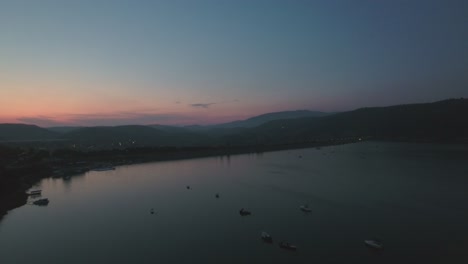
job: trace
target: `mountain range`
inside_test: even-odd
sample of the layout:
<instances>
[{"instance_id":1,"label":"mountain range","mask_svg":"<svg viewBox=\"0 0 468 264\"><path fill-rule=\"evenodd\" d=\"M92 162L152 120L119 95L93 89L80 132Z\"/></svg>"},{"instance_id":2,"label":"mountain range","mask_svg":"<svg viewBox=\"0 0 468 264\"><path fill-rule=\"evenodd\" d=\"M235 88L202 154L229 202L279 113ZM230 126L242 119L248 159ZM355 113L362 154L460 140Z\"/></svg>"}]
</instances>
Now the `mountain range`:
<instances>
[{"instance_id":1,"label":"mountain range","mask_svg":"<svg viewBox=\"0 0 468 264\"><path fill-rule=\"evenodd\" d=\"M135 125L108 127L66 127L42 128L34 125L16 124L0 124L0 141L23 141L62 140L66 145L90 146L104 148L118 148L152 146L224 146L295 143L308 142L316 140L349 137L369 137L377 139L406 140L436 140L441 141L468 140L468 99L450 99L431 103L399 105L386 107L368 107L340 113L324 113L304 110L270 113L243 120L215 125L201 126L178 127L159 125Z\"/></svg>"},{"instance_id":2,"label":"mountain range","mask_svg":"<svg viewBox=\"0 0 468 264\"><path fill-rule=\"evenodd\" d=\"M232 136L229 140L233 145L242 144L248 145L256 144L295 143L334 138L358 137L388 140L431 141L468 141L468 99L450 99L431 103L399 105L386 107L377 107L361 108L356 110L320 117L314 117L295 119L275 120Z\"/></svg>"},{"instance_id":3,"label":"mountain range","mask_svg":"<svg viewBox=\"0 0 468 264\"><path fill-rule=\"evenodd\" d=\"M283 119L293 119L309 117L320 117L330 115L333 113L328 113L316 111L302 110L296 110L294 111L288 111L268 113L257 116L252 117L244 120L239 120L231 122L219 124L211 126L207 126L207 128L249 128L256 127L271 121Z\"/></svg>"},{"instance_id":4,"label":"mountain range","mask_svg":"<svg viewBox=\"0 0 468 264\"><path fill-rule=\"evenodd\" d=\"M41 128L35 125L19 124L0 124L0 141L14 141L37 140L48 140L58 138L59 134L44 128Z\"/></svg>"}]
</instances>

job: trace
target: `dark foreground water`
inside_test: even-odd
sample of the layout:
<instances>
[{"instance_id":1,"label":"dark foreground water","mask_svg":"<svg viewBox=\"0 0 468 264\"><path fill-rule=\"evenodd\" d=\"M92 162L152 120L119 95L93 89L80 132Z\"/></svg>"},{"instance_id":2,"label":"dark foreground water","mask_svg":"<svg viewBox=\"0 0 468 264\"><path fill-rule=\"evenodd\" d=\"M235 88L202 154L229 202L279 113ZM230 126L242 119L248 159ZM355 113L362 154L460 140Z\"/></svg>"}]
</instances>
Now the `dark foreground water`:
<instances>
[{"instance_id":1,"label":"dark foreground water","mask_svg":"<svg viewBox=\"0 0 468 264\"><path fill-rule=\"evenodd\" d=\"M47 207L27 205L10 212L0 224L0 264L42 263L273 263L468 263L468 148L460 146L368 142L341 146L265 153L261 155L245 155L154 163L118 167L115 171L91 172L68 179L45 179L38 186L51 202ZM384 241L385 250L380 253L370 251L363 245L363 239L377 237ZM297 252L290 252L279 248L276 243L283 239L298 246ZM265 244L260 239L261 231L267 231L273 236L275 244ZM243 207L252 211L253 215L242 218L237 211ZM307 202L313 211L308 214L300 212L299 206ZM156 211L154 215L150 214L151 207Z\"/></svg>"}]
</instances>

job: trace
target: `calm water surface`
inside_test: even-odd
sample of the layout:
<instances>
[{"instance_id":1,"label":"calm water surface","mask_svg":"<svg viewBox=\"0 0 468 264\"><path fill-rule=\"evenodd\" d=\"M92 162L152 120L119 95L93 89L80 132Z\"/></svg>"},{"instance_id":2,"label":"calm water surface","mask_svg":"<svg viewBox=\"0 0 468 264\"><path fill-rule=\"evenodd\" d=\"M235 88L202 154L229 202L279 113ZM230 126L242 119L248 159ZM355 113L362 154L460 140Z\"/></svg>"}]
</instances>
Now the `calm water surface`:
<instances>
[{"instance_id":1,"label":"calm water surface","mask_svg":"<svg viewBox=\"0 0 468 264\"><path fill-rule=\"evenodd\" d=\"M468 263L468 149L464 146L367 142L358 144L266 153L259 155L246 155L151 163L118 167L115 171L91 172L73 177L69 180L46 178L38 186L51 202L47 207L27 205L10 212L0 224L0 264L50 263ZM377 237L384 241L385 249L382 253L371 252L363 245L363 239ZM276 243L283 239L298 246L297 253L280 249ZM265 244L259 238L263 230L273 235L274 244ZM299 206L307 203L314 210L308 214L300 212ZM238 212L242 208L251 209L253 216L241 217ZM151 207L156 211L154 215L150 214ZM219 199L214 198L216 193L221 194Z\"/></svg>"}]
</instances>

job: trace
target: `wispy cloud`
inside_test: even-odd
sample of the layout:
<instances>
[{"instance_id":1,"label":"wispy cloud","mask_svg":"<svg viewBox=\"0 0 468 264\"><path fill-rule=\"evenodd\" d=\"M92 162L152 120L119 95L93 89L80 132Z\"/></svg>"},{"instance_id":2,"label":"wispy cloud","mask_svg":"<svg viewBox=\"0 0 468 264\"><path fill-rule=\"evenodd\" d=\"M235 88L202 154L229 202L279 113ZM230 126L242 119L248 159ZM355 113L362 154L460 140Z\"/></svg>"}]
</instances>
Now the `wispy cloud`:
<instances>
[{"instance_id":1,"label":"wispy cloud","mask_svg":"<svg viewBox=\"0 0 468 264\"><path fill-rule=\"evenodd\" d=\"M117 113L105 114L91 114L69 115L68 118L71 122L76 123L82 124L90 126L101 125L107 126L108 125L117 125L140 124L157 124L161 123L168 124L176 124L183 123L190 119L188 116L178 113L144 113L122 112Z\"/></svg>"},{"instance_id":2,"label":"wispy cloud","mask_svg":"<svg viewBox=\"0 0 468 264\"><path fill-rule=\"evenodd\" d=\"M33 124L43 127L64 126L111 126L135 124L159 124L174 125L203 124L221 122L232 120L224 116L207 116L205 111L193 111L184 113L180 112L165 112L164 110L155 108L139 108L127 111L123 111L103 113L64 114L53 115L35 115L18 117L14 122L17 121L22 123ZM226 101L204 103L194 103L187 106L200 109L209 109L214 105L219 105L227 103L237 102L238 100ZM182 101L175 101L179 104L182 104Z\"/></svg>"},{"instance_id":3,"label":"wispy cloud","mask_svg":"<svg viewBox=\"0 0 468 264\"><path fill-rule=\"evenodd\" d=\"M203 108L207 109L208 108L212 105L217 104L215 103L194 103L196 104L191 104L189 105L195 108Z\"/></svg>"},{"instance_id":4,"label":"wispy cloud","mask_svg":"<svg viewBox=\"0 0 468 264\"><path fill-rule=\"evenodd\" d=\"M80 126L110 126L136 124L167 124L178 125L193 122L193 117L179 113L143 113L121 112L116 113L92 114L71 114L61 115L60 117L30 116L20 117L16 120L22 123L34 124L43 127L79 125Z\"/></svg>"},{"instance_id":5,"label":"wispy cloud","mask_svg":"<svg viewBox=\"0 0 468 264\"><path fill-rule=\"evenodd\" d=\"M65 124L61 122L54 119L55 118L44 116L38 116L34 117L21 117L17 118L17 121L28 124L33 124L46 127L59 126L63 125Z\"/></svg>"},{"instance_id":6,"label":"wispy cloud","mask_svg":"<svg viewBox=\"0 0 468 264\"><path fill-rule=\"evenodd\" d=\"M221 104L232 103L236 103L240 101L237 99L233 99L235 100L222 101L210 103L198 103L190 104L191 107L198 108L206 108L204 109L210 108L210 106L217 104L217 105Z\"/></svg>"}]
</instances>

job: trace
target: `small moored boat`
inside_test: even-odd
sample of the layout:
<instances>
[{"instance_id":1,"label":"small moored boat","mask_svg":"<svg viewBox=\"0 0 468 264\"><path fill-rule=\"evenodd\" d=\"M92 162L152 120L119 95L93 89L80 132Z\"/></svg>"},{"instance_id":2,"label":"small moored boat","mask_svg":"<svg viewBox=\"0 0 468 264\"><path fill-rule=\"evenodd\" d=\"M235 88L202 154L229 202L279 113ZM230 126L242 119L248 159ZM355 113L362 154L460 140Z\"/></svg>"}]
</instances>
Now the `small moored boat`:
<instances>
[{"instance_id":1,"label":"small moored boat","mask_svg":"<svg viewBox=\"0 0 468 264\"><path fill-rule=\"evenodd\" d=\"M368 240L364 240L365 245L370 248L376 250L383 250L383 244L380 240L376 239L370 239Z\"/></svg>"},{"instance_id":2,"label":"small moored boat","mask_svg":"<svg viewBox=\"0 0 468 264\"><path fill-rule=\"evenodd\" d=\"M243 216L251 215L251 212L246 210L243 208L239 211L239 213L242 217Z\"/></svg>"},{"instance_id":3,"label":"small moored boat","mask_svg":"<svg viewBox=\"0 0 468 264\"><path fill-rule=\"evenodd\" d=\"M302 205L301 207L300 205L300 210L304 212L310 212L313 210L307 205Z\"/></svg>"},{"instance_id":4,"label":"small moored boat","mask_svg":"<svg viewBox=\"0 0 468 264\"><path fill-rule=\"evenodd\" d=\"M49 204L49 199L45 198L44 199L40 199L33 202L34 205L45 206Z\"/></svg>"},{"instance_id":5,"label":"small moored boat","mask_svg":"<svg viewBox=\"0 0 468 264\"><path fill-rule=\"evenodd\" d=\"M297 250L297 247L296 246L284 241L281 241L279 244L280 247L284 249L295 251Z\"/></svg>"},{"instance_id":6,"label":"small moored boat","mask_svg":"<svg viewBox=\"0 0 468 264\"><path fill-rule=\"evenodd\" d=\"M29 192L28 191L27 195L32 196L37 195L41 195L41 192L43 191L39 190L33 190Z\"/></svg>"},{"instance_id":7,"label":"small moored boat","mask_svg":"<svg viewBox=\"0 0 468 264\"><path fill-rule=\"evenodd\" d=\"M273 242L273 240L271 236L267 233L263 231L261 234L261 238L264 242L271 243Z\"/></svg>"}]
</instances>

